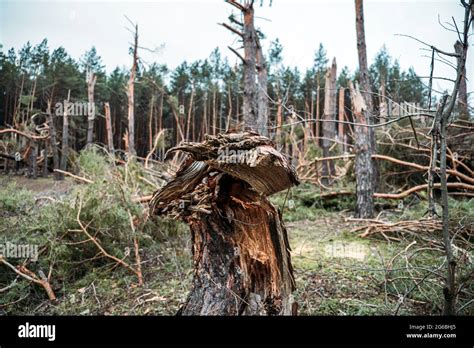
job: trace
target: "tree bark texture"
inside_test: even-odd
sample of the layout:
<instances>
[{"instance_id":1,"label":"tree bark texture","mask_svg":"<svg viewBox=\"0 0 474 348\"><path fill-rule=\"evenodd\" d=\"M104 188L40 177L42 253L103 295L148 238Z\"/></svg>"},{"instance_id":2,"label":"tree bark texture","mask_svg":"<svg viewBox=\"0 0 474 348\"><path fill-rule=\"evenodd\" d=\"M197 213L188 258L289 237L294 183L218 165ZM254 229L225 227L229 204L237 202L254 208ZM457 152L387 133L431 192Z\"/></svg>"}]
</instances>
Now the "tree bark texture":
<instances>
[{"instance_id":1,"label":"tree bark texture","mask_svg":"<svg viewBox=\"0 0 474 348\"><path fill-rule=\"evenodd\" d=\"M257 129L257 94L256 73L257 43L256 31L254 25L254 15L253 0L245 8L243 12L244 18L244 35L243 39L245 64L244 65L244 87L243 110L244 129L255 130Z\"/></svg>"},{"instance_id":2,"label":"tree bark texture","mask_svg":"<svg viewBox=\"0 0 474 348\"><path fill-rule=\"evenodd\" d=\"M373 217L374 211L374 184L373 186L374 175L372 163L372 153L370 150L370 142L369 140L370 128L360 125L355 125L355 149L356 153L355 162L356 190L356 216L360 218L369 218ZM358 86L354 87L351 81L350 86L354 116L357 124L367 124L366 107L365 101L360 91Z\"/></svg>"},{"instance_id":3,"label":"tree bark texture","mask_svg":"<svg viewBox=\"0 0 474 348\"><path fill-rule=\"evenodd\" d=\"M328 157L334 154L329 150L334 143L329 140L331 139L335 139L336 133L336 121L337 99L336 81L337 77L337 68L336 59L334 58L331 66L326 73L324 109L323 119L324 121L322 125L323 135L322 145L323 153L323 157ZM330 182L329 177L335 175L334 163L329 161L324 161L322 165L322 181L323 185L328 186Z\"/></svg>"},{"instance_id":4,"label":"tree bark texture","mask_svg":"<svg viewBox=\"0 0 474 348\"><path fill-rule=\"evenodd\" d=\"M89 69L87 72L87 76L86 80L87 84L88 102L88 118L87 141L87 145L93 144L94 138L94 133L95 111L94 96L94 92L97 76Z\"/></svg>"}]
</instances>

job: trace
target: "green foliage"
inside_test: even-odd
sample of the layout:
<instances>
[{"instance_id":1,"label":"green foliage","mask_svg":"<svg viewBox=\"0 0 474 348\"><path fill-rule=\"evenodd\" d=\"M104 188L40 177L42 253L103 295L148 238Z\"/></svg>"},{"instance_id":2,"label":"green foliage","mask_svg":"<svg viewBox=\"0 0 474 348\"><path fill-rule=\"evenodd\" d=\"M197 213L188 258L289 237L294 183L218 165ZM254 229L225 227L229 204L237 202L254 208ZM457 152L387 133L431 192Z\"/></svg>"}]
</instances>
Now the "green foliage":
<instances>
[{"instance_id":1,"label":"green foliage","mask_svg":"<svg viewBox=\"0 0 474 348\"><path fill-rule=\"evenodd\" d=\"M148 176L139 162L130 161L121 167L115 167L113 157L96 147L90 147L79 155L77 164L81 174L93 180L94 184L76 185L70 188L67 194L42 204L36 203L32 192L19 188L13 184L4 185L0 191L0 229L2 236L0 243L10 243L16 245L37 245L40 251L38 261L29 264L29 269L35 273L51 269L51 282L60 302L58 306L49 308L54 314L69 308L69 314L72 299L67 297L76 294L81 288L90 286L93 282L105 292L109 285L115 287L120 296L126 296L126 290L138 281L134 273L102 254L97 246L84 234L83 227L97 240L107 253L135 266L133 237L137 238L143 259L168 252L160 246L161 242L167 245L170 238L178 240L186 236L184 225L175 220L146 218L142 204L134 203L132 196L151 194L154 189L138 180ZM43 289L19 277L17 284L0 297L0 304L7 313L29 313L45 299L45 294ZM0 288L15 281L15 273L1 271L0 276ZM15 265L24 260L12 258L7 261ZM20 298L24 298L18 305L6 305ZM131 227L131 219L136 221L134 231ZM145 277L150 276L147 270L143 270ZM77 314L81 308L85 310L85 306L79 306Z\"/></svg>"},{"instance_id":2,"label":"green foliage","mask_svg":"<svg viewBox=\"0 0 474 348\"><path fill-rule=\"evenodd\" d=\"M19 187L13 183L8 183L5 178L1 184L0 205L0 218L4 215L16 215L27 212L34 203L33 197L30 192L24 189Z\"/></svg>"}]
</instances>

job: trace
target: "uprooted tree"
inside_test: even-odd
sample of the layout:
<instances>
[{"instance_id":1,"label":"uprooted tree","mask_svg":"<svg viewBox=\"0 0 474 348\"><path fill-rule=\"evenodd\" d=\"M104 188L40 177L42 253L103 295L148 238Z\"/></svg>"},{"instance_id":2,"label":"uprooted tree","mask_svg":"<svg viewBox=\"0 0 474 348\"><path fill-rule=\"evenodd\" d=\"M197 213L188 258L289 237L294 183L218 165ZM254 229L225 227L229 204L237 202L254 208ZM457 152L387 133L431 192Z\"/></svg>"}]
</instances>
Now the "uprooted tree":
<instances>
[{"instance_id":1,"label":"uprooted tree","mask_svg":"<svg viewBox=\"0 0 474 348\"><path fill-rule=\"evenodd\" d=\"M184 220L191 228L194 269L193 287L186 302L179 312L183 315L287 315L296 313L296 305L291 294L295 287L287 233L279 212L266 197L299 183L295 172L287 160L275 147L272 141L256 132L260 129L256 105L258 97L255 75L257 68L255 63L258 52L257 36L253 23L253 1L247 1L243 4L232 1L227 1L242 11L244 18L244 64L244 123L237 132L207 136L202 143L184 142L168 152L183 151L188 155L173 179L157 192L150 203L150 215L167 214Z\"/></svg>"}]
</instances>

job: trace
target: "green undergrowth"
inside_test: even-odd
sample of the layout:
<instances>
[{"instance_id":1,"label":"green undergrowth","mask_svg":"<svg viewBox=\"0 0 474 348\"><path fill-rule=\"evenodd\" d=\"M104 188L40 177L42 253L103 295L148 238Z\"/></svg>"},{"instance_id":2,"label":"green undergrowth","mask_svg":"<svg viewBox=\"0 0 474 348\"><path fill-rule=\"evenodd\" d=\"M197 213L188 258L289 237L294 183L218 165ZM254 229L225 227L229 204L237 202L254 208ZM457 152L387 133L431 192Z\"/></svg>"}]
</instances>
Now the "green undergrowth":
<instances>
[{"instance_id":1,"label":"green undergrowth","mask_svg":"<svg viewBox=\"0 0 474 348\"><path fill-rule=\"evenodd\" d=\"M92 185L66 180L63 184L61 194L57 194L52 178L37 180L42 188L22 184L14 177L0 177L0 244L38 245L40 253L38 261L28 263L28 268L38 276L47 275L57 297L56 303L49 301L43 288L18 276L4 265L0 265L0 289L8 288L0 295L0 314L119 315L174 315L186 299L192 280L191 242L188 227L173 219L147 219L146 205L134 202L137 197L151 194L159 184L155 176L140 163L135 161L118 164L115 158L99 148L93 147L77 155L74 164L74 174L92 180ZM440 244L428 245L424 240L405 235L398 243L380 238L361 238L353 229L359 225L350 220L355 199L349 195L323 200L317 188L307 183L271 196L271 201L280 208L289 236L297 288L295 294L301 315L388 315L441 314L443 300L442 295L445 260ZM378 201L377 206L381 211L380 218L389 221L418 220L424 217L427 209L426 201L420 196L397 202ZM471 301L474 288L467 278L472 272L472 250L455 249L459 262L459 279L465 283L458 302L461 314L474 315ZM474 200L449 199L452 229L473 224ZM97 240L107 253L136 268L134 238L138 241L144 284L139 287L137 274L104 255L85 233L84 229ZM26 259L6 258L15 267ZM435 233L429 236L436 241L441 237ZM459 233L464 239L472 237Z\"/></svg>"},{"instance_id":2,"label":"green undergrowth","mask_svg":"<svg viewBox=\"0 0 474 348\"><path fill-rule=\"evenodd\" d=\"M22 188L4 178L5 183L0 191L0 244L14 246L38 246L39 259L28 263L28 269L38 275L47 275L58 299L56 303L47 302L43 288L9 272L1 265L0 288L13 285L0 296L0 312L11 314L45 313L56 314L127 314L132 310L127 306L123 307L119 304L128 299L134 301L133 296L143 296L144 304L139 304L132 312L174 313L183 299L190 277L190 261L189 248L183 248L187 241L186 227L177 221L166 219L147 219L145 205L133 202L135 197L151 194L155 188L139 178L146 178L150 183L154 180L140 163L131 161L121 166L116 166L112 157L95 147L81 153L77 160L77 174L94 182L90 184L72 184L65 196L55 199L52 191L49 198L40 197L34 192ZM102 252L89 236L93 237L106 253L125 262L136 269L134 238L138 243L145 286L139 287L136 274ZM7 261L14 266L20 265L26 259L6 254ZM182 291L176 292L179 287Z\"/></svg>"}]
</instances>

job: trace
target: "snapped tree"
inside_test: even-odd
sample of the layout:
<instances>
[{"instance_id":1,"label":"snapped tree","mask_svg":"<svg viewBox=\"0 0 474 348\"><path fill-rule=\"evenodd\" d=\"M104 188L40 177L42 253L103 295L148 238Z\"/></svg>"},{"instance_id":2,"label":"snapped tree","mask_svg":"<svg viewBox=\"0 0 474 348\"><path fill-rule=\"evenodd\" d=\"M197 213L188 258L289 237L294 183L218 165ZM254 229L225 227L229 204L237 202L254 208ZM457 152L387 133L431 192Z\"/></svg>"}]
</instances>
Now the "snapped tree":
<instances>
[{"instance_id":1,"label":"snapped tree","mask_svg":"<svg viewBox=\"0 0 474 348\"><path fill-rule=\"evenodd\" d=\"M280 211L269 202L268 196L297 184L298 180L294 171L285 156L275 149L275 145L271 140L258 134L259 123L257 110L256 65L258 49L253 21L253 1L246 1L242 4L235 1L227 1L241 11L244 17L244 57L240 56L244 65L243 123L236 132L206 136L202 143L185 142L167 152L182 151L189 154L173 179L155 194L150 204L152 215L165 214L181 218L189 225L191 230L194 267L193 287L186 302L179 312L183 315L287 315L296 313L296 304L291 296L295 286L286 229L282 221Z\"/></svg>"}]
</instances>

